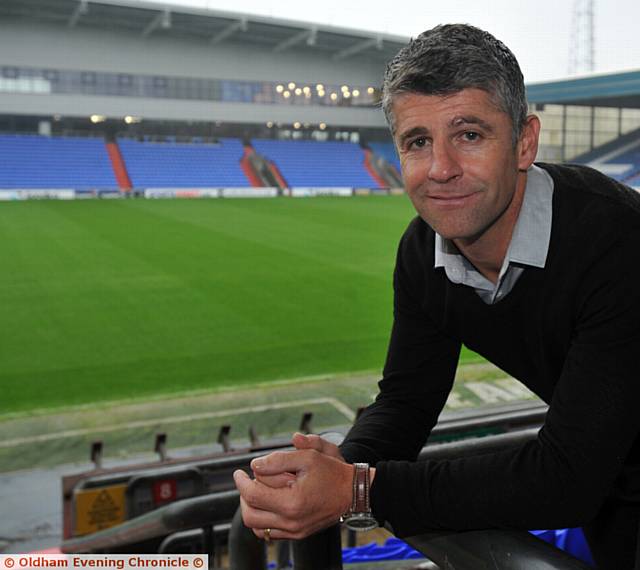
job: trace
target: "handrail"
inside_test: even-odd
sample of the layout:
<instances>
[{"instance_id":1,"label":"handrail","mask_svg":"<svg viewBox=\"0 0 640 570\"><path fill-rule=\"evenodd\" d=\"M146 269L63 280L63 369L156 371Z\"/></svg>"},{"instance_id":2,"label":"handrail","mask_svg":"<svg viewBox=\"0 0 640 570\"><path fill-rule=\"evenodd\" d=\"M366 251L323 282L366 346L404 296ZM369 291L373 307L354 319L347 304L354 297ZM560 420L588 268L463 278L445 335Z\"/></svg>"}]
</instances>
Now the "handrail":
<instances>
[{"instance_id":1,"label":"handrail","mask_svg":"<svg viewBox=\"0 0 640 570\"><path fill-rule=\"evenodd\" d=\"M90 553L107 551L127 545L165 536L175 532L205 527L232 519L239 503L239 491L226 491L217 493L199 496L174 502L111 528L105 529L89 535L68 540L62 543L61 548L62 553Z\"/></svg>"},{"instance_id":2,"label":"handrail","mask_svg":"<svg viewBox=\"0 0 640 570\"><path fill-rule=\"evenodd\" d=\"M436 563L441 570L587 570L591 567L567 553L537 538L525 531L489 530L476 530L478 531L428 533L402 539L410 545Z\"/></svg>"},{"instance_id":3,"label":"handrail","mask_svg":"<svg viewBox=\"0 0 640 570\"><path fill-rule=\"evenodd\" d=\"M197 528L204 528L233 519L239 503L239 493L233 489L177 501L111 528L87 536L66 540L60 549L67 553L85 553L110 551L127 545L165 536L177 532ZM520 444L536 437L539 428L535 427L502 434L438 444L430 444L421 451L418 460L440 459L496 450ZM293 545L296 570L311 570L323 568L341 568L340 534L337 528ZM511 420L526 417L525 425L530 425L529 419L538 419L541 407L534 411L512 410L499 414ZM239 459L246 460L258 454L250 453L239 456L219 458L216 464L232 466ZM425 539L430 544L442 544L442 536L438 535L438 541L434 542L433 535L425 535L433 538ZM232 531L241 523L240 517L236 514ZM336 439L340 439L342 434L331 434Z\"/></svg>"},{"instance_id":4,"label":"handrail","mask_svg":"<svg viewBox=\"0 0 640 570\"><path fill-rule=\"evenodd\" d=\"M67 476L63 479L64 493L70 496L80 481L90 481L90 486L99 486L107 479L110 483L125 482L134 475L149 475L160 472L165 473L170 468L182 469L191 464L197 464L209 470L221 471L248 467L251 460L274 450L286 450L293 449L289 438L280 438L271 440L256 448L241 449L224 454L207 455L185 458L170 458L161 463L153 462L132 466L128 468L119 467L105 468L89 473ZM462 431L466 432L478 429L504 426L505 424L514 428L543 422L547 406L539 402L528 402L507 406L498 406L490 410L477 409L451 413L441 417L432 431L432 436L443 437L450 436ZM227 490L233 487L232 481L226 488L221 490Z\"/></svg>"},{"instance_id":5,"label":"handrail","mask_svg":"<svg viewBox=\"0 0 640 570\"><path fill-rule=\"evenodd\" d=\"M438 565L441 570L585 570L589 568L586 564L524 531L489 530L427 533L403 539L410 545ZM442 459L498 450L521 444L536 438L540 428L536 427L514 432L423 447L418 460ZM342 566L341 557L340 528L335 526L294 544L294 570L340 570ZM259 566L246 566L238 565L233 570L258 570Z\"/></svg>"},{"instance_id":6,"label":"handrail","mask_svg":"<svg viewBox=\"0 0 640 570\"><path fill-rule=\"evenodd\" d=\"M543 424L548 409L547 405L539 401L497 407L490 410L479 408L448 414L440 418L432 430L430 437L440 437L454 435L458 432L462 431L466 432L486 428L506 428L510 430L521 429L528 426Z\"/></svg>"},{"instance_id":7,"label":"handrail","mask_svg":"<svg viewBox=\"0 0 640 570\"><path fill-rule=\"evenodd\" d=\"M510 447L514 447L535 439L539 431L540 427L536 427L523 430L494 435L489 435L481 437L425 446L419 454L417 461L448 459L503 450Z\"/></svg>"}]
</instances>

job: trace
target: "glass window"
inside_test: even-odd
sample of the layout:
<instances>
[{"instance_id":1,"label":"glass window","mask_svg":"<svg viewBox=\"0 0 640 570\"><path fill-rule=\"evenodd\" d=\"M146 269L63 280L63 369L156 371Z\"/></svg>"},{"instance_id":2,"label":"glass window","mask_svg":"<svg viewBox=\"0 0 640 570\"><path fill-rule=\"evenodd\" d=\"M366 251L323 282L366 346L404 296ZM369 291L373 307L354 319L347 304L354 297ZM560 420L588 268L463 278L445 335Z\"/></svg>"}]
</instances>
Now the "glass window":
<instances>
[{"instance_id":1,"label":"glass window","mask_svg":"<svg viewBox=\"0 0 640 570\"><path fill-rule=\"evenodd\" d=\"M375 106L380 93L375 90L369 92L370 87L297 83L295 87L289 88L290 82L269 82L198 78L137 75L126 73L111 73L90 71L65 71L53 69L27 68L4 66L2 70L2 90L6 92L23 92L131 96L209 101L222 101L284 105Z\"/></svg>"},{"instance_id":2,"label":"glass window","mask_svg":"<svg viewBox=\"0 0 640 570\"><path fill-rule=\"evenodd\" d=\"M96 73L94 72L82 72L81 75L81 82L83 85L92 86L96 84Z\"/></svg>"},{"instance_id":3,"label":"glass window","mask_svg":"<svg viewBox=\"0 0 640 570\"><path fill-rule=\"evenodd\" d=\"M6 66L8 67L3 67L2 74L3 77L9 79L16 79L19 77L20 73L19 74L19 69L16 67Z\"/></svg>"},{"instance_id":4,"label":"glass window","mask_svg":"<svg viewBox=\"0 0 640 570\"><path fill-rule=\"evenodd\" d=\"M54 83L58 82L60 78L60 74L58 70L45 69L42 73L43 77L50 82Z\"/></svg>"},{"instance_id":5,"label":"glass window","mask_svg":"<svg viewBox=\"0 0 640 570\"><path fill-rule=\"evenodd\" d=\"M154 76L152 82L153 88L158 90L167 88L167 81L166 77Z\"/></svg>"}]
</instances>

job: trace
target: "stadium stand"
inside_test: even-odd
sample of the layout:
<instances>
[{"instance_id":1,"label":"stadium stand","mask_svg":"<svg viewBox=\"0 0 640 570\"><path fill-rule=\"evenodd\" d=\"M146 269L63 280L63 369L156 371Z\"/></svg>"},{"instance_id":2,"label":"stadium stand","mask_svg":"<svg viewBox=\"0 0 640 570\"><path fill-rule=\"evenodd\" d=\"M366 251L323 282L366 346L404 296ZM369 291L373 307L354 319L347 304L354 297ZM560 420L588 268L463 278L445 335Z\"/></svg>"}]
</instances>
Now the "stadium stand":
<instances>
[{"instance_id":1,"label":"stadium stand","mask_svg":"<svg viewBox=\"0 0 640 570\"><path fill-rule=\"evenodd\" d=\"M615 159L615 163L627 167L621 174L617 175L614 172L611 176L625 182L637 177L640 173L640 139L634 149L624 152Z\"/></svg>"},{"instance_id":2,"label":"stadium stand","mask_svg":"<svg viewBox=\"0 0 640 570\"><path fill-rule=\"evenodd\" d=\"M400 172L400 164L399 160L394 144L390 143L373 142L368 145L374 153L384 158L391 164Z\"/></svg>"},{"instance_id":3,"label":"stadium stand","mask_svg":"<svg viewBox=\"0 0 640 570\"><path fill-rule=\"evenodd\" d=\"M100 188L118 188L103 139L97 138L69 137L9 134L0 136L0 188L11 189L21 188L46 189L71 188L81 190Z\"/></svg>"},{"instance_id":4,"label":"stadium stand","mask_svg":"<svg viewBox=\"0 0 640 570\"><path fill-rule=\"evenodd\" d=\"M131 181L134 187L183 187L187 188L210 187L246 187L251 185L241 168L240 163L244 153L244 147L238 138L221 138L217 144L137 141L120 137L118 144Z\"/></svg>"},{"instance_id":5,"label":"stadium stand","mask_svg":"<svg viewBox=\"0 0 640 570\"><path fill-rule=\"evenodd\" d=\"M625 182L632 187L637 189L640 188L640 170L638 173L627 178Z\"/></svg>"},{"instance_id":6,"label":"stadium stand","mask_svg":"<svg viewBox=\"0 0 640 570\"><path fill-rule=\"evenodd\" d=\"M366 187L375 188L379 186L364 166L364 151L358 144L343 142L287 141L255 139L251 142L256 151L275 164L290 187Z\"/></svg>"},{"instance_id":7,"label":"stadium stand","mask_svg":"<svg viewBox=\"0 0 640 570\"><path fill-rule=\"evenodd\" d=\"M597 169L615 179L634 186L640 185L640 129L637 129L576 158L574 162L585 164Z\"/></svg>"}]
</instances>

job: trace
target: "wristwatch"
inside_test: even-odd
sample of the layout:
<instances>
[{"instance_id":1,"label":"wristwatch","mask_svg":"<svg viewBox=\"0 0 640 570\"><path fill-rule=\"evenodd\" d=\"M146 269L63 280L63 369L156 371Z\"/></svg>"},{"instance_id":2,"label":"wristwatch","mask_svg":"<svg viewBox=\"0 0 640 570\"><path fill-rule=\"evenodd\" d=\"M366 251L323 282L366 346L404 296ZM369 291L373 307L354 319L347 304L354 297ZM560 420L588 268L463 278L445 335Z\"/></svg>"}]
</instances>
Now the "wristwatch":
<instances>
[{"instance_id":1,"label":"wristwatch","mask_svg":"<svg viewBox=\"0 0 640 570\"><path fill-rule=\"evenodd\" d=\"M351 507L341 518L341 522L345 524L347 528L357 531L369 531L379 526L372 514L370 504L370 472L368 463L354 463L353 490L353 495Z\"/></svg>"}]
</instances>

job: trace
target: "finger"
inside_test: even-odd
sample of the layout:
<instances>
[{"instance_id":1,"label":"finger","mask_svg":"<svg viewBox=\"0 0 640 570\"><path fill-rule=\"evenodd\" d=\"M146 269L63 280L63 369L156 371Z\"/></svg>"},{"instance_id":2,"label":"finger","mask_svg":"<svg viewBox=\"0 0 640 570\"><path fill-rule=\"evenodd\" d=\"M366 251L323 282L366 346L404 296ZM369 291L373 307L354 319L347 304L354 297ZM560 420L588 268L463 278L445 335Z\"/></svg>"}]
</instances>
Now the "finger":
<instances>
[{"instance_id":1,"label":"finger","mask_svg":"<svg viewBox=\"0 0 640 570\"><path fill-rule=\"evenodd\" d=\"M299 450L306 449L314 449L320 452L343 460L342 454L336 445L324 439L320 436L313 434L306 435L299 433L294 433L292 440L293 445Z\"/></svg>"},{"instance_id":2,"label":"finger","mask_svg":"<svg viewBox=\"0 0 640 570\"><path fill-rule=\"evenodd\" d=\"M300 450L305 449L314 449L321 452L323 451L323 444L322 439L318 436L313 434L309 435L304 434L297 432L292 435L292 442L295 447Z\"/></svg>"},{"instance_id":3,"label":"finger","mask_svg":"<svg viewBox=\"0 0 640 570\"><path fill-rule=\"evenodd\" d=\"M264 475L256 474L256 480L265 485L276 489L288 486L293 485L296 479L296 475L292 473L285 472L285 473L274 475Z\"/></svg>"},{"instance_id":4,"label":"finger","mask_svg":"<svg viewBox=\"0 0 640 570\"><path fill-rule=\"evenodd\" d=\"M266 535L266 529L253 529L253 532L258 538L267 542L279 540L292 540L303 538L299 533L292 533L279 529L270 529L268 541Z\"/></svg>"},{"instance_id":5,"label":"finger","mask_svg":"<svg viewBox=\"0 0 640 570\"><path fill-rule=\"evenodd\" d=\"M261 531L266 528L279 529L282 533L295 531L299 525L299 522L288 520L281 516L273 512L263 510L254 508L241 498L240 501L242 512L242 518L245 526L256 531Z\"/></svg>"},{"instance_id":6,"label":"finger","mask_svg":"<svg viewBox=\"0 0 640 570\"><path fill-rule=\"evenodd\" d=\"M266 529L254 529L254 534L260 539L264 540L265 542L269 542L273 540L278 540L281 538L279 529L273 529L270 528Z\"/></svg>"},{"instance_id":7,"label":"finger","mask_svg":"<svg viewBox=\"0 0 640 570\"><path fill-rule=\"evenodd\" d=\"M239 492L242 493L242 489L246 488L247 484L251 484L251 479L247 473L242 470L238 469L238 470L234 471L233 476L234 482Z\"/></svg>"},{"instance_id":8,"label":"finger","mask_svg":"<svg viewBox=\"0 0 640 570\"><path fill-rule=\"evenodd\" d=\"M294 474L305 468L309 460L309 451L304 450L302 451L283 451L274 452L266 456L255 459L251 462L251 467L254 473L262 475L275 475L288 472Z\"/></svg>"},{"instance_id":9,"label":"finger","mask_svg":"<svg viewBox=\"0 0 640 570\"><path fill-rule=\"evenodd\" d=\"M262 495L272 488L261 484L257 481L251 478L247 473L242 470L236 470L233 474L234 481L237 488L240 493L241 499L241 503L245 503L257 508L261 501Z\"/></svg>"},{"instance_id":10,"label":"finger","mask_svg":"<svg viewBox=\"0 0 640 570\"><path fill-rule=\"evenodd\" d=\"M238 470L233 473L235 483L240 493L242 500L249 506L256 509L264 510L274 512L281 512L282 506L288 503L288 496L291 491L291 486L286 486L279 488L273 488L249 477L243 470Z\"/></svg>"},{"instance_id":11,"label":"finger","mask_svg":"<svg viewBox=\"0 0 640 570\"><path fill-rule=\"evenodd\" d=\"M301 528L293 530L287 530L279 528L268 527L264 528L254 528L252 530L256 537L268 543L268 542L276 540L299 540L306 537L332 525L337 521L331 521L328 523L314 525L307 528Z\"/></svg>"}]
</instances>

